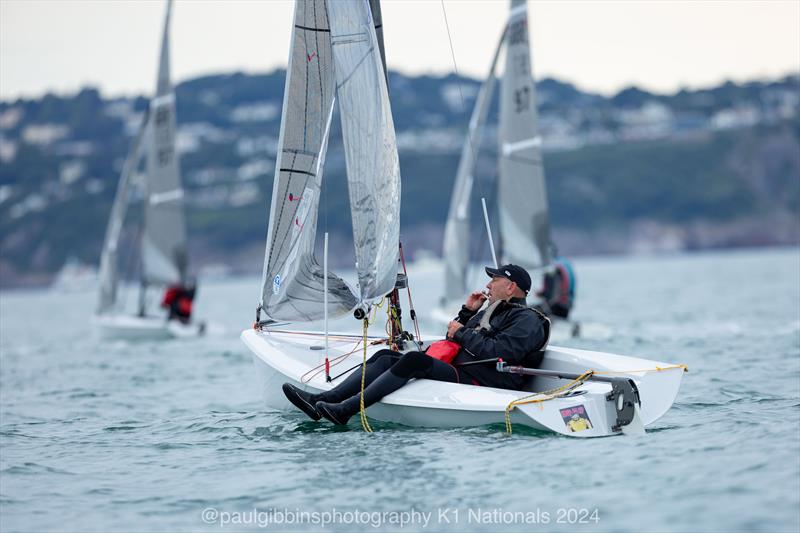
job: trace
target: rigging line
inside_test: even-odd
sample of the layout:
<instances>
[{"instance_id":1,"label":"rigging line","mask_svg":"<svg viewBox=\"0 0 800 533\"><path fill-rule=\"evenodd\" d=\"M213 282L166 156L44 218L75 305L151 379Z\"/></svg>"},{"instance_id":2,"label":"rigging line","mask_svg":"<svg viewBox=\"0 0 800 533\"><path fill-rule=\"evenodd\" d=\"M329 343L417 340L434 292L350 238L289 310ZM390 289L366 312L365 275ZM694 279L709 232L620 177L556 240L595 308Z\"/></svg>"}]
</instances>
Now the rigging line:
<instances>
[{"instance_id":1,"label":"rigging line","mask_svg":"<svg viewBox=\"0 0 800 533\"><path fill-rule=\"evenodd\" d=\"M461 77L458 68L453 45L444 3L444 0L440 0L447 34L455 73L458 81L457 85L459 90L460 99L464 113L468 112L463 94ZM468 129L467 134L467 141L469 144L472 155L472 159L477 163L477 153L472 141L472 137ZM479 178L473 181L477 184L481 197L484 197Z\"/></svg>"}]
</instances>

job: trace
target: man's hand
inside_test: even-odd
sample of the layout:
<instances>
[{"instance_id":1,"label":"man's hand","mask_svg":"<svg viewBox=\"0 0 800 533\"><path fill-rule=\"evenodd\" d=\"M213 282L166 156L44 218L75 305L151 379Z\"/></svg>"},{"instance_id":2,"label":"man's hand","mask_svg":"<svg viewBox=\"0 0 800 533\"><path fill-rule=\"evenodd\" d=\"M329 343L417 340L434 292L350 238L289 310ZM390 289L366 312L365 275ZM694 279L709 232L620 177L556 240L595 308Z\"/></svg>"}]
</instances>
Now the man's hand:
<instances>
[{"instance_id":1,"label":"man's hand","mask_svg":"<svg viewBox=\"0 0 800 533\"><path fill-rule=\"evenodd\" d=\"M463 327L463 326L464 325L457 321L454 320L449 322L448 326L447 337L448 339L452 339L454 335L457 330Z\"/></svg>"},{"instance_id":2,"label":"man's hand","mask_svg":"<svg viewBox=\"0 0 800 533\"><path fill-rule=\"evenodd\" d=\"M467 298L465 305L469 310L474 311L478 311L486 300L487 296L483 292L479 291L473 291Z\"/></svg>"}]
</instances>

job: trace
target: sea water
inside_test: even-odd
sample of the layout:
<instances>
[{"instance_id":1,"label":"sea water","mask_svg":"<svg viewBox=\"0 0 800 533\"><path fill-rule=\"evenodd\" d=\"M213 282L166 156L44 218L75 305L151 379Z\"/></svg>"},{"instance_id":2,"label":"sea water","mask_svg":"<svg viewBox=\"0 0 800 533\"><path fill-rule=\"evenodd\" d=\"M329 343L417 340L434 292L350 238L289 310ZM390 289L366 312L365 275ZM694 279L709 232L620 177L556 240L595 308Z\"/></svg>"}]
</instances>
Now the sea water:
<instances>
[{"instance_id":1,"label":"sea water","mask_svg":"<svg viewBox=\"0 0 800 533\"><path fill-rule=\"evenodd\" d=\"M205 283L200 287L196 313L210 323L208 336L198 339L135 343L97 340L90 325L95 294L13 290L0 294L0 531L322 531L326 530L391 531L798 531L800 527L800 250L787 249L652 257L575 259L578 297L574 317L584 325L585 337L564 341L565 345L685 364L689 367L674 407L641 437L571 438L519 427L508 437L502 425L457 429L421 429L375 422L373 434L364 434L356 416L346 429L309 421L301 413L274 413L261 403L250 353L237 336L253 322L260 281L256 278ZM410 270L415 308L421 316L435 305L441 283L441 266L428 264Z\"/></svg>"}]
</instances>

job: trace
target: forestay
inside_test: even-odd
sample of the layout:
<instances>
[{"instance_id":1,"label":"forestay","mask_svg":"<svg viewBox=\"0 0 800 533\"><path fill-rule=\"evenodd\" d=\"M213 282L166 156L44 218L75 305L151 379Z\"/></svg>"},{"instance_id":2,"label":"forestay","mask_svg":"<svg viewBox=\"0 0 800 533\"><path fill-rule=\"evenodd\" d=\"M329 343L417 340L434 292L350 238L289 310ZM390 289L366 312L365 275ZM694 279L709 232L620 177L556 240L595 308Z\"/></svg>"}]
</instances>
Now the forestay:
<instances>
[{"instance_id":1,"label":"forestay","mask_svg":"<svg viewBox=\"0 0 800 533\"><path fill-rule=\"evenodd\" d=\"M444 297L446 301L460 300L467 291L467 281L466 277L469 260L470 243L469 222L469 209L475 169L484 126L490 105L495 81L495 69L504 38L504 32L496 49L488 76L480 88L469 124L469 130L463 145L444 233L443 254L445 265L445 292Z\"/></svg>"},{"instance_id":2,"label":"forestay","mask_svg":"<svg viewBox=\"0 0 800 533\"><path fill-rule=\"evenodd\" d=\"M149 111L146 111L139 129L124 165L113 203L110 217L106 232L100 263L100 287L97 314L108 312L116 303L118 282L118 249L122 226L127 210L131 182L134 171L139 164L141 153L141 145L148 127L149 117Z\"/></svg>"},{"instance_id":3,"label":"forestay","mask_svg":"<svg viewBox=\"0 0 800 533\"><path fill-rule=\"evenodd\" d=\"M506 47L505 70L501 84L499 142L500 159L498 185L502 263L514 263L529 269L545 266L550 263L550 231L546 190L542 160L535 92L531 69L527 6L525 0L513 0L506 33Z\"/></svg>"},{"instance_id":4,"label":"forestay","mask_svg":"<svg viewBox=\"0 0 800 533\"><path fill-rule=\"evenodd\" d=\"M180 179L179 163L175 147L176 128L175 97L170 79L169 58L169 37L170 17L172 2L168 3L162 42L156 93L150 105L149 133L146 165L147 183L147 197L145 211L145 223L142 245L143 273L142 280L143 284L169 284L185 281L187 268L186 230L183 212L183 192Z\"/></svg>"},{"instance_id":5,"label":"forestay","mask_svg":"<svg viewBox=\"0 0 800 533\"><path fill-rule=\"evenodd\" d=\"M394 126L388 96L388 90L377 37L369 8L366 2L329 2L328 8L330 19L336 91L340 106L353 228L360 299L364 303L374 302L392 290L395 284L399 255L400 173Z\"/></svg>"}]
</instances>

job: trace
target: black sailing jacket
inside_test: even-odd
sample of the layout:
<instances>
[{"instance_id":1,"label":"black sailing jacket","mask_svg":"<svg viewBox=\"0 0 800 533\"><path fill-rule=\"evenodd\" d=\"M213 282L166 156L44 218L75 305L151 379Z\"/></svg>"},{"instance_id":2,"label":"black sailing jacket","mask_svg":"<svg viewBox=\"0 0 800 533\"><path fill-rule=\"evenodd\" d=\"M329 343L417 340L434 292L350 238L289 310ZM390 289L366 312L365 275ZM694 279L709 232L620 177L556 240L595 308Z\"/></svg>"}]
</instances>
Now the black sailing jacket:
<instances>
[{"instance_id":1,"label":"black sailing jacket","mask_svg":"<svg viewBox=\"0 0 800 533\"><path fill-rule=\"evenodd\" d=\"M463 366L459 364L478 360L500 358L512 365L537 366L541 361L541 351L545 349L549 334L549 323L537 312L527 307L523 298L513 298L508 301L500 303L490 318L490 330L476 329L486 310L475 313L464 306L459 314L458 321L465 325L455 333L452 340L460 345L461 349L452 364L458 368L462 383L470 383L499 388L520 389L525 378L521 375L497 372L495 362Z\"/></svg>"}]
</instances>

